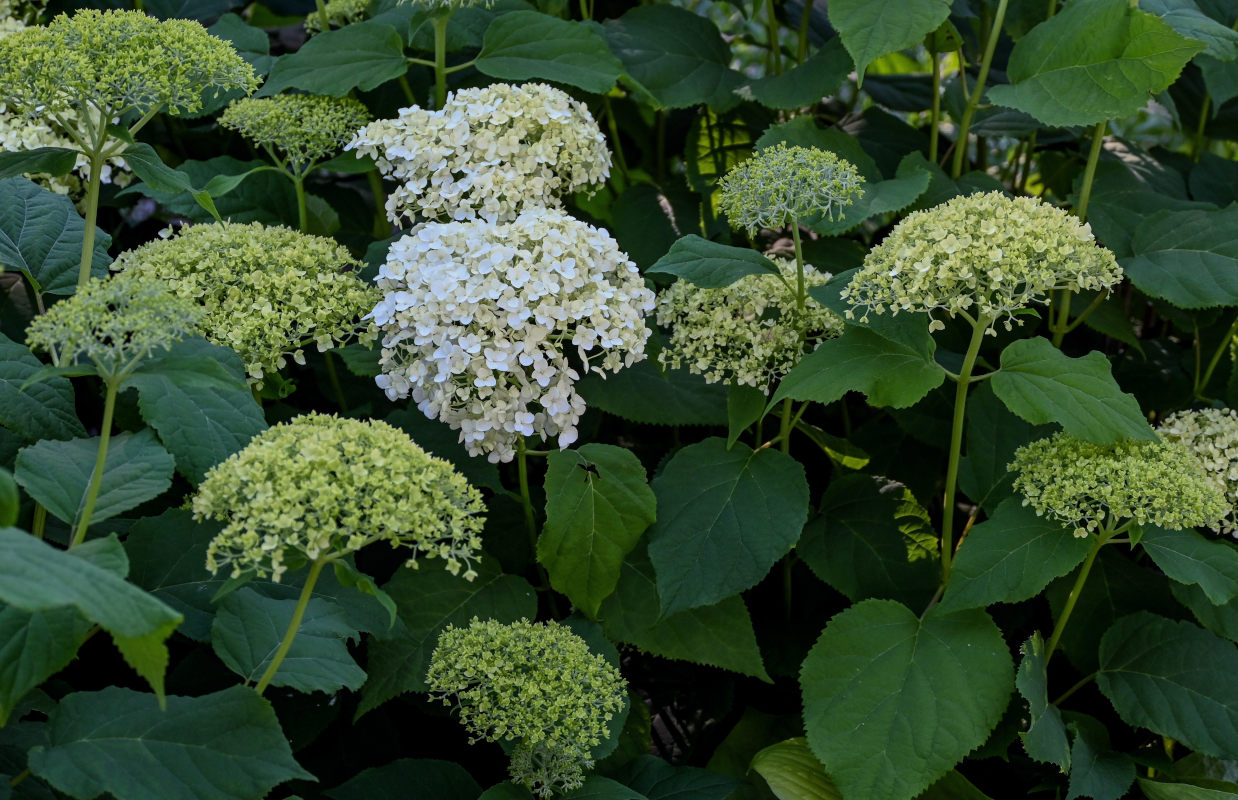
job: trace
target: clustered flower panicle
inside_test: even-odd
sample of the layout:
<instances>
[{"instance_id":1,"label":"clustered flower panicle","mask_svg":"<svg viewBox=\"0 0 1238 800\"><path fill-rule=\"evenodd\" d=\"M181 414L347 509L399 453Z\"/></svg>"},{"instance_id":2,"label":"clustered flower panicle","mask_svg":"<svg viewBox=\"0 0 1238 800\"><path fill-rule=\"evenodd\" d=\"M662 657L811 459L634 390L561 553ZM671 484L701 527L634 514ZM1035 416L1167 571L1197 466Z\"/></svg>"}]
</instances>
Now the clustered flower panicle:
<instances>
[{"instance_id":1,"label":"clustered flower panicle","mask_svg":"<svg viewBox=\"0 0 1238 800\"><path fill-rule=\"evenodd\" d=\"M363 20L367 17L371 0L327 0L323 7L329 28L342 27L349 24ZM306 16L305 29L311 35L324 32L328 29L322 27L322 14L314 10Z\"/></svg>"},{"instance_id":2,"label":"clustered flower panicle","mask_svg":"<svg viewBox=\"0 0 1238 800\"><path fill-rule=\"evenodd\" d=\"M369 316L383 333L379 385L392 400L411 395L422 412L461 431L461 440L472 455L487 454L491 461L511 460L518 436L557 437L560 448L576 441L576 425L586 406L574 387L579 368L612 372L643 359L648 332L642 318L653 308L654 298L635 267L609 235L556 209L530 208L508 223L482 220L423 224L393 244L376 280L384 296ZM573 365L568 352L576 353L580 361Z\"/></svg>"},{"instance_id":3,"label":"clustered flower panicle","mask_svg":"<svg viewBox=\"0 0 1238 800\"><path fill-rule=\"evenodd\" d=\"M992 323L1005 316L1008 330L1015 311L1034 303L1045 303L1049 290L1094 291L1107 289L1121 280L1122 274L1112 253L1096 244L1090 226L1064 211L1029 197L1009 198L998 191L957 197L937 206L908 215L866 256L864 264L841 294L853 306L846 316L890 313L943 310L951 316L963 312ZM934 319L929 329L942 329L945 323Z\"/></svg>"},{"instance_id":4,"label":"clustered flower panicle","mask_svg":"<svg viewBox=\"0 0 1238 800\"><path fill-rule=\"evenodd\" d=\"M710 383L722 381L761 389L768 394L771 385L796 366L808 346L809 350L825 339L840 335L843 325L841 318L809 297L804 315L798 314L789 285L796 285L797 270L795 261L775 256L774 260L784 280L769 274L749 275L724 288L705 289L681 279L659 293L657 301L657 324L671 329L670 339L658 355L661 363L672 368L686 367ZM824 285L832 276L805 263L804 272L806 287Z\"/></svg>"},{"instance_id":5,"label":"clustered flower panicle","mask_svg":"<svg viewBox=\"0 0 1238 800\"><path fill-rule=\"evenodd\" d=\"M288 355L298 363L305 363L302 348L312 341L321 353L352 338L361 326L359 319L375 303L379 293L356 277L360 264L342 247L329 238L308 235L284 227L224 222L186 227L173 238L158 240L119 255L111 267L141 280L157 282L180 297L200 304L206 314L201 327L209 341L235 349L246 363L248 373L255 382L285 366ZM362 333L361 338L367 340L374 335Z\"/></svg>"},{"instance_id":6,"label":"clustered flower panicle","mask_svg":"<svg viewBox=\"0 0 1238 800\"><path fill-rule=\"evenodd\" d=\"M1178 412L1167 417L1158 428L1163 439L1183 444L1201 461L1208 474L1223 487L1230 507L1228 513L1209 527L1215 532L1230 535L1238 535L1238 412L1228 408L1220 409L1211 408L1199 410Z\"/></svg>"},{"instance_id":7,"label":"clustered flower panicle","mask_svg":"<svg viewBox=\"0 0 1238 800\"><path fill-rule=\"evenodd\" d=\"M1074 529L1074 536L1082 537L1129 520L1172 530L1215 524L1231 509L1221 485L1183 443L1165 441L1127 441L1109 445L1096 445L1061 432L1019 448L1007 469L1017 473L1013 484L1039 516L1047 515Z\"/></svg>"},{"instance_id":8,"label":"clustered flower panicle","mask_svg":"<svg viewBox=\"0 0 1238 800\"><path fill-rule=\"evenodd\" d=\"M362 155L374 156L381 171L401 184L387 198L386 208L392 221L425 219L442 221L481 218L507 222L529 207L560 208L560 196L603 181L609 174L610 154L597 123L584 105L548 85L532 83L519 86L497 84L483 88L459 90L448 95L443 108L433 112L416 107L402 109L396 120L380 120L363 127L348 146Z\"/></svg>"},{"instance_id":9,"label":"clustered flower panicle","mask_svg":"<svg viewBox=\"0 0 1238 800\"><path fill-rule=\"evenodd\" d=\"M270 97L241 99L232 103L219 118L220 126L238 131L253 144L270 150L273 156L287 164L295 174L303 174L316 164L339 152L371 118L364 104L354 98L299 94L283 94Z\"/></svg>"},{"instance_id":10,"label":"clustered flower panicle","mask_svg":"<svg viewBox=\"0 0 1238 800\"><path fill-rule=\"evenodd\" d=\"M745 230L752 236L765 227L774 229L819 215L832 216L839 208L852 204L864 180L851 163L828 151L779 143L756 153L749 159L728 172L720 183L719 207L725 213L732 227Z\"/></svg>"},{"instance_id":11,"label":"clustered flower panicle","mask_svg":"<svg viewBox=\"0 0 1238 800\"><path fill-rule=\"evenodd\" d=\"M406 565L416 567L418 557L443 559L447 570L455 576L463 567L466 580L476 577L470 563L479 557L484 506L480 494L450 464L427 454L403 432L381 421L363 421L310 413L270 428L254 437L245 448L209 470L192 503L195 519L213 518L227 523L208 546L207 567L212 573L227 567L232 578L247 574L280 580L282 573L304 561L354 552L373 542L385 541L393 547L408 546L414 551Z\"/></svg>"},{"instance_id":12,"label":"clustered flower panicle","mask_svg":"<svg viewBox=\"0 0 1238 800\"><path fill-rule=\"evenodd\" d=\"M466 629L449 625L439 638L426 677L431 692L456 710L475 741L517 741L511 755L510 774L542 797L581 786L584 770L593 766L591 752L608 734L607 724L625 703L626 685L618 670L588 648L584 640L567 628L554 622L532 623L526 620L510 624L474 619Z\"/></svg>"}]
</instances>

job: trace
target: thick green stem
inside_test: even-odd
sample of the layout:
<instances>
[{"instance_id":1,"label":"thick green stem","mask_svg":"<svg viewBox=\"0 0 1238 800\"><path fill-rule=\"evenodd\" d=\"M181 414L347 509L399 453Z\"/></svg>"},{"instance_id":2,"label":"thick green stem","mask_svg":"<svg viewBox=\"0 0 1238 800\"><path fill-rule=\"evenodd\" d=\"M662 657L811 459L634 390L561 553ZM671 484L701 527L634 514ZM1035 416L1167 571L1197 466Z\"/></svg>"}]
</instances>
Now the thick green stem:
<instances>
[{"instance_id":1,"label":"thick green stem","mask_svg":"<svg viewBox=\"0 0 1238 800\"><path fill-rule=\"evenodd\" d=\"M783 401L780 419L779 444L782 452L789 453L790 445L790 435L793 424L793 399L787 398Z\"/></svg>"},{"instance_id":2,"label":"thick green stem","mask_svg":"<svg viewBox=\"0 0 1238 800\"><path fill-rule=\"evenodd\" d=\"M524 437L520 435L517 439L517 457L518 475L520 494L526 529L532 551L536 555L537 549L538 533L535 514L530 492L527 461L528 451L525 446Z\"/></svg>"},{"instance_id":3,"label":"thick green stem","mask_svg":"<svg viewBox=\"0 0 1238 800\"><path fill-rule=\"evenodd\" d=\"M624 188L631 184L628 167L620 139L619 132L611 101L608 96L603 96L603 103L611 140L612 149L615 155L615 160L624 184Z\"/></svg>"},{"instance_id":4,"label":"thick green stem","mask_svg":"<svg viewBox=\"0 0 1238 800\"><path fill-rule=\"evenodd\" d=\"M90 170L86 198L85 223L77 288L81 289L89 282L96 234L99 199L103 164L104 162L101 144L90 155Z\"/></svg>"},{"instance_id":5,"label":"thick green stem","mask_svg":"<svg viewBox=\"0 0 1238 800\"><path fill-rule=\"evenodd\" d=\"M959 463L961 456L963 430L967 395L971 377L983 338L987 329L992 323L992 318L981 315L973 324L973 332L957 380L943 507L941 554L943 585L948 584L952 567L953 555L953 530L955 502Z\"/></svg>"},{"instance_id":6,"label":"thick green stem","mask_svg":"<svg viewBox=\"0 0 1238 800\"><path fill-rule=\"evenodd\" d=\"M941 70L939 53L934 49L930 49L932 65L930 148L929 160L933 165L937 163L939 148L941 105Z\"/></svg>"},{"instance_id":7,"label":"thick green stem","mask_svg":"<svg viewBox=\"0 0 1238 800\"><path fill-rule=\"evenodd\" d=\"M767 42L770 52L772 73L776 75L782 72L781 49L779 42L779 32L780 28L775 11L774 0L766 0L767 30Z\"/></svg>"},{"instance_id":8,"label":"thick green stem","mask_svg":"<svg viewBox=\"0 0 1238 800\"><path fill-rule=\"evenodd\" d=\"M1074 609L1090 571L1100 550L1112 536L1112 532L1107 535L1103 533L1097 535L1088 553L1067 599L1066 603L1050 637L1046 650L1045 660L1046 664L1055 651L1065 627Z\"/></svg>"},{"instance_id":9,"label":"thick green stem","mask_svg":"<svg viewBox=\"0 0 1238 800\"><path fill-rule=\"evenodd\" d=\"M802 317L806 310L806 291L805 272L801 239L797 220L792 220L791 228L795 251L797 271L796 300L797 311Z\"/></svg>"},{"instance_id":10,"label":"thick green stem","mask_svg":"<svg viewBox=\"0 0 1238 800\"><path fill-rule=\"evenodd\" d=\"M327 32L331 30L329 18L324 0L315 0L316 4L316 11L319 18L319 23L322 31Z\"/></svg>"},{"instance_id":11,"label":"thick green stem","mask_svg":"<svg viewBox=\"0 0 1238 800\"><path fill-rule=\"evenodd\" d=\"M320 557L312 562L292 617L283 638L270 663L256 685L255 689L259 695L263 693L277 673L278 669L291 647L299 628L315 585L321 572L325 565L335 560L335 554Z\"/></svg>"},{"instance_id":12,"label":"thick green stem","mask_svg":"<svg viewBox=\"0 0 1238 800\"><path fill-rule=\"evenodd\" d=\"M372 234L375 239L386 239L391 233L391 224L386 217L385 206L386 196L378 169L374 168L366 173L369 186L373 197L375 210Z\"/></svg>"},{"instance_id":13,"label":"thick green stem","mask_svg":"<svg viewBox=\"0 0 1238 800\"><path fill-rule=\"evenodd\" d=\"M307 201L304 186L304 176L293 176L292 179L294 185L297 204L298 218L298 230L304 233L308 233L308 220Z\"/></svg>"},{"instance_id":14,"label":"thick green stem","mask_svg":"<svg viewBox=\"0 0 1238 800\"><path fill-rule=\"evenodd\" d=\"M1093 138L1080 189L1079 200L1075 211L1081 222L1086 221L1088 207L1096 170L1102 148L1107 122L1101 122L1096 125L1093 132ZM1072 294L1069 289L1064 289L1058 293L1056 300L1058 304L1056 321L1052 320L1052 307L1050 311L1051 320L1050 327L1053 333L1052 343L1055 347L1059 347L1065 335L1071 328L1069 321L1070 304Z\"/></svg>"},{"instance_id":15,"label":"thick green stem","mask_svg":"<svg viewBox=\"0 0 1238 800\"><path fill-rule=\"evenodd\" d=\"M798 31L797 52L797 60L801 65L807 59L808 51L808 34L811 21L813 6L813 2L805 2L804 4Z\"/></svg>"},{"instance_id":16,"label":"thick green stem","mask_svg":"<svg viewBox=\"0 0 1238 800\"><path fill-rule=\"evenodd\" d=\"M1009 0L1000 0L988 35L979 73L975 84L968 100L956 139L952 168L952 177L956 179L961 176L967 150L967 137L972 120L984 93L988 73L991 65L997 42L1000 37Z\"/></svg>"},{"instance_id":17,"label":"thick green stem","mask_svg":"<svg viewBox=\"0 0 1238 800\"><path fill-rule=\"evenodd\" d=\"M1194 137L1191 143L1191 157L1193 161L1198 162L1206 146L1207 140L1205 134L1205 130L1211 107L1211 96L1205 93Z\"/></svg>"},{"instance_id":18,"label":"thick green stem","mask_svg":"<svg viewBox=\"0 0 1238 800\"><path fill-rule=\"evenodd\" d=\"M1237 316L1214 352L1204 373L1197 379L1196 396L1200 397L1210 382L1222 356L1229 347L1230 343L1238 333L1238 318Z\"/></svg>"},{"instance_id":19,"label":"thick green stem","mask_svg":"<svg viewBox=\"0 0 1238 800\"><path fill-rule=\"evenodd\" d=\"M95 461L86 495L69 543L69 548L76 546L84 540L100 490L110 438L117 395L118 380L109 378L106 383L105 402L99 443Z\"/></svg>"},{"instance_id":20,"label":"thick green stem","mask_svg":"<svg viewBox=\"0 0 1238 800\"><path fill-rule=\"evenodd\" d=\"M40 503L36 501L33 514L32 523L32 529L31 533L38 539L43 539L44 537L47 518L47 509Z\"/></svg>"},{"instance_id":21,"label":"thick green stem","mask_svg":"<svg viewBox=\"0 0 1238 800\"><path fill-rule=\"evenodd\" d=\"M446 37L450 14L434 18L433 22L435 55L435 109L441 109L445 105L447 90L446 79L447 75L446 58Z\"/></svg>"}]
</instances>

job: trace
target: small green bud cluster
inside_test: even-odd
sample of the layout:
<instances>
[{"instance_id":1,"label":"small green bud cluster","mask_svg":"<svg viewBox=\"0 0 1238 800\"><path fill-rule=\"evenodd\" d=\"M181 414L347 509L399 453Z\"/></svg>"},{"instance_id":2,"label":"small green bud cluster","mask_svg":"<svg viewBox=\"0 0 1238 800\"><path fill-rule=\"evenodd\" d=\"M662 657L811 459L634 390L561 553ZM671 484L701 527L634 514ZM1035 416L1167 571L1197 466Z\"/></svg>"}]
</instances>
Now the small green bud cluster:
<instances>
[{"instance_id":1,"label":"small green bud cluster","mask_svg":"<svg viewBox=\"0 0 1238 800\"><path fill-rule=\"evenodd\" d=\"M240 99L231 104L219 118L219 125L235 130L255 145L268 149L276 159L283 162L297 175L302 175L319 162L341 151L344 146L372 118L363 103L353 98L298 94L285 94L272 97Z\"/></svg>"},{"instance_id":2,"label":"small green bud cluster","mask_svg":"<svg viewBox=\"0 0 1238 800\"><path fill-rule=\"evenodd\" d=\"M719 208L725 212L732 227L746 230L750 236L764 228L774 229L818 215L833 216L835 209L852 204L864 180L851 163L830 152L799 146L788 147L782 142L756 154L727 173L720 183Z\"/></svg>"},{"instance_id":3,"label":"small green bud cluster","mask_svg":"<svg viewBox=\"0 0 1238 800\"><path fill-rule=\"evenodd\" d=\"M944 310L948 314L968 313L991 322L1005 315L1008 330L1014 312L1033 303L1045 303L1050 289L1103 291L1123 278L1113 253L1096 244L1090 227L1064 211L1029 197L1009 198L998 191L957 197L935 207L908 215L867 255L864 264L841 294L864 319L871 313ZM929 329L942 329L945 323L934 319Z\"/></svg>"},{"instance_id":4,"label":"small green bud cluster","mask_svg":"<svg viewBox=\"0 0 1238 800\"><path fill-rule=\"evenodd\" d=\"M1048 515L1073 528L1076 537L1085 537L1099 530L1112 529L1127 521L1170 529L1180 529L1215 524L1231 509L1222 487L1183 443L1163 441L1127 441L1109 445L1096 445L1061 432L1019 448L1007 469L1016 473L1014 487L1024 495L1024 505L1031 505L1040 516Z\"/></svg>"},{"instance_id":5,"label":"small green bud cluster","mask_svg":"<svg viewBox=\"0 0 1238 800\"><path fill-rule=\"evenodd\" d=\"M111 267L142 280L156 281L178 296L197 302L206 311L202 326L208 340L239 352L254 382L284 367L288 356L304 364L303 347L313 341L321 353L351 338L362 326L358 319L374 305L380 295L355 274L360 265L345 249L329 238L308 235L284 227L224 222L186 227L175 237L155 241L120 255ZM366 332L361 338L369 339L376 334Z\"/></svg>"},{"instance_id":6,"label":"small green bud cluster","mask_svg":"<svg viewBox=\"0 0 1238 800\"><path fill-rule=\"evenodd\" d=\"M1202 463L1209 474L1224 488L1231 508L1226 515L1210 527L1214 532L1238 536L1238 412L1228 408L1220 409L1210 408L1201 410L1178 412L1167 417L1159 427L1160 434L1165 440L1183 443Z\"/></svg>"},{"instance_id":7,"label":"small green bud cluster","mask_svg":"<svg viewBox=\"0 0 1238 800\"><path fill-rule=\"evenodd\" d=\"M332 28L337 28L365 19L369 13L370 0L327 0L323 8L327 18L327 24ZM306 31L311 35L324 32L326 29L322 27L322 15L316 11L311 13L306 17L305 24Z\"/></svg>"},{"instance_id":8,"label":"small green bud cluster","mask_svg":"<svg viewBox=\"0 0 1238 800\"><path fill-rule=\"evenodd\" d=\"M418 557L443 559L448 572L473 580L472 561L479 558L484 506L480 494L449 464L424 452L407 434L383 422L347 419L312 413L270 428L254 437L245 448L209 470L192 503L195 519L213 518L227 523L208 546L207 567L212 573L229 566L232 578L247 574L279 580L283 572L304 562L354 552L369 544L384 541L393 547L408 546L415 552L406 565L416 567Z\"/></svg>"},{"instance_id":9,"label":"small green bud cluster","mask_svg":"<svg viewBox=\"0 0 1238 800\"><path fill-rule=\"evenodd\" d=\"M426 679L432 693L458 710L461 720L476 741L517 740L509 765L512 777L543 797L555 792L577 788L583 783L583 772L592 766L591 751L607 734L609 720L624 707L626 684L619 672L601 656L591 652L582 638L556 622L532 623L526 620L510 624L474 619L467 628L446 627L432 655Z\"/></svg>"},{"instance_id":10,"label":"small green bud cluster","mask_svg":"<svg viewBox=\"0 0 1238 800\"><path fill-rule=\"evenodd\" d=\"M798 314L791 294L784 283L794 285L798 275L794 260L774 258L784 280L769 274L749 275L726 287L705 290L681 278L658 295L656 323L671 330L670 339L659 355L660 363L672 368L686 367L691 372L703 375L706 381L748 385L769 393L771 384L793 369L807 349L842 333L843 320L808 296L804 315ZM832 276L805 264L804 273L806 287L824 285Z\"/></svg>"}]
</instances>

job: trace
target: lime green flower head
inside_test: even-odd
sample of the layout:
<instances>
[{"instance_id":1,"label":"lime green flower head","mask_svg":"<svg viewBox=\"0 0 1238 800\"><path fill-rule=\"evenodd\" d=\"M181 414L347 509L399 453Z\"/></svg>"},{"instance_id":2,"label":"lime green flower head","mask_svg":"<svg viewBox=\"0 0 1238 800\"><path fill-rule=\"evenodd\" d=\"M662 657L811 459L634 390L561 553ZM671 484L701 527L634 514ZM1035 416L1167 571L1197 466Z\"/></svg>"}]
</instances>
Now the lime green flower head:
<instances>
[{"instance_id":1,"label":"lime green flower head","mask_svg":"<svg viewBox=\"0 0 1238 800\"><path fill-rule=\"evenodd\" d=\"M271 97L241 99L231 104L219 118L220 126L238 131L254 144L267 150L276 161L286 163L295 174L302 175L319 162L341 151L343 147L371 118L365 106L357 99L301 94L283 94Z\"/></svg>"},{"instance_id":2,"label":"lime green flower head","mask_svg":"<svg viewBox=\"0 0 1238 800\"><path fill-rule=\"evenodd\" d=\"M323 8L325 12L328 26L332 28L341 27L365 19L369 12L370 0L327 0ZM312 35L328 30L322 26L322 13L312 12L306 17L305 24L306 31Z\"/></svg>"},{"instance_id":3,"label":"lime green flower head","mask_svg":"<svg viewBox=\"0 0 1238 800\"><path fill-rule=\"evenodd\" d=\"M752 386L768 393L772 384L792 369L804 354L823 340L841 334L844 321L809 297L804 315L797 314L795 300L787 285L795 285L797 270L794 260L774 258L783 278L773 275L749 275L726 287L709 290L679 279L657 297L657 323L670 329L670 338L658 356L661 363L672 368L686 367L691 372L703 375L708 383L721 382ZM809 287L825 284L832 276L805 264L805 284Z\"/></svg>"},{"instance_id":4,"label":"lime green flower head","mask_svg":"<svg viewBox=\"0 0 1238 800\"><path fill-rule=\"evenodd\" d=\"M753 157L729 171L721 181L719 207L725 212L732 227L746 230L751 236L763 228L777 228L817 215L833 215L834 211L853 202L864 180L852 164L831 152L780 143L756 153Z\"/></svg>"},{"instance_id":5,"label":"lime green flower head","mask_svg":"<svg viewBox=\"0 0 1238 800\"><path fill-rule=\"evenodd\" d=\"M124 276L115 276L107 279L95 278L69 298L58 303L33 320L27 329L27 342L30 347L50 353L56 366L65 366L86 362L94 364L100 375L106 378L123 377L144 360L171 347L173 343L196 333L202 314L193 303L168 293L162 286Z\"/></svg>"},{"instance_id":6,"label":"lime green flower head","mask_svg":"<svg viewBox=\"0 0 1238 800\"><path fill-rule=\"evenodd\" d=\"M302 348L313 342L321 353L353 337L363 327L358 319L375 305L381 294L356 276L360 264L342 247L329 238L308 235L284 227L222 222L188 227L172 238L155 241L120 255L111 267L142 279L160 282L177 295L197 302L204 308L203 332L209 340L239 352L254 383L285 366L289 354L299 363L305 363ZM362 332L361 338L368 341L374 334Z\"/></svg>"},{"instance_id":7,"label":"lime green flower head","mask_svg":"<svg viewBox=\"0 0 1238 800\"><path fill-rule=\"evenodd\" d=\"M166 109L175 114L199 110L204 89L252 91L258 84L255 72L228 43L207 33L200 23L186 20L160 21L141 12L80 10L71 17L61 14L45 27L31 27L0 40L0 99L29 115L92 108L109 120L132 110L140 114Z\"/></svg>"},{"instance_id":8,"label":"lime green flower head","mask_svg":"<svg viewBox=\"0 0 1238 800\"><path fill-rule=\"evenodd\" d=\"M1029 197L1010 198L997 191L957 197L935 207L908 215L867 255L864 264L841 294L864 319L871 313L944 310L951 316L962 312L988 322L990 331L996 319L1005 315L1007 330L1014 312L1033 303L1045 303L1050 289L1103 290L1121 281L1122 275L1112 252L1096 244L1090 227L1064 211ZM930 329L944 328L944 323L934 319Z\"/></svg>"},{"instance_id":9,"label":"lime green flower head","mask_svg":"<svg viewBox=\"0 0 1238 800\"><path fill-rule=\"evenodd\" d=\"M585 770L592 767L591 751L607 734L609 720L624 707L626 684L619 672L601 656L591 652L582 638L556 622L532 623L526 620L510 624L474 619L466 629L449 625L439 638L426 678L430 691L456 710L475 741L518 741L511 753L510 775L542 797L581 786Z\"/></svg>"},{"instance_id":10,"label":"lime green flower head","mask_svg":"<svg viewBox=\"0 0 1238 800\"><path fill-rule=\"evenodd\" d=\"M1208 474L1200 460L1181 443L1162 441L1128 441L1110 445L1097 445L1060 433L1019 448L1008 468L1016 473L1014 485L1040 516L1048 515L1073 528L1075 536L1084 537L1099 530L1111 530L1128 521L1174 530L1214 524L1230 510L1221 484Z\"/></svg>"},{"instance_id":11,"label":"lime green flower head","mask_svg":"<svg viewBox=\"0 0 1238 800\"><path fill-rule=\"evenodd\" d=\"M419 557L444 559L446 569L471 581L476 575L470 563L478 558L484 508L480 494L450 464L427 454L405 433L381 421L363 421L310 413L273 427L254 437L245 448L209 470L192 503L195 519L215 519L227 523L207 548L207 568L214 573L227 566L233 578L247 573L279 581L283 572L305 561L338 557L378 541L413 548L407 565L415 568Z\"/></svg>"},{"instance_id":12,"label":"lime green flower head","mask_svg":"<svg viewBox=\"0 0 1238 800\"><path fill-rule=\"evenodd\" d=\"M1201 410L1178 412L1167 417L1159 427L1160 435L1167 441L1179 442L1188 448L1202 463L1208 474L1224 488L1230 508L1226 515L1210 527L1214 532L1238 536L1238 412L1228 408L1220 409L1210 408Z\"/></svg>"}]
</instances>

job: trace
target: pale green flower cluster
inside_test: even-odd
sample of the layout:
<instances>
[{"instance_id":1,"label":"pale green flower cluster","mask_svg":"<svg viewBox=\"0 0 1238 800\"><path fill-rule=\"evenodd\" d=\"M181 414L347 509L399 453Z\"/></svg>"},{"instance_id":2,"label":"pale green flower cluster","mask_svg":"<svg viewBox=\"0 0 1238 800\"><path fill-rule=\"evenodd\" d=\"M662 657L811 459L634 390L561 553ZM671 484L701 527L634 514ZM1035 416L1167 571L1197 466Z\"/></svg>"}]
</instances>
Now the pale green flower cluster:
<instances>
[{"instance_id":1,"label":"pale green flower cluster","mask_svg":"<svg viewBox=\"0 0 1238 800\"><path fill-rule=\"evenodd\" d=\"M363 283L356 273L360 265L345 249L329 238L308 235L284 227L224 222L186 227L176 237L152 242L120 255L111 267L142 280L157 281L179 296L199 303L206 313L201 327L209 341L234 349L246 363L248 373L255 382L285 366L287 357L304 364L303 347L313 341L321 353L352 338L360 330L366 330L358 319L376 303L381 293ZM367 331L360 336L367 340L375 335Z\"/></svg>"},{"instance_id":2,"label":"pale green flower cluster","mask_svg":"<svg viewBox=\"0 0 1238 800\"><path fill-rule=\"evenodd\" d=\"M328 25L333 28L338 28L365 19L369 12L370 0L328 0L324 5ZM326 32L322 25L322 15L316 11L310 13L305 19L305 29L311 35Z\"/></svg>"},{"instance_id":3,"label":"pale green flower cluster","mask_svg":"<svg viewBox=\"0 0 1238 800\"><path fill-rule=\"evenodd\" d=\"M1014 487L1024 495L1024 505L1031 505L1039 516L1048 515L1073 528L1075 537L1085 537L1098 530L1111 529L1127 520L1169 529L1179 529L1215 524L1231 509L1221 485L1206 470L1200 460L1181 443L1161 441L1128 441L1110 445L1092 444L1061 432L1019 448L1007 469L1016 473Z\"/></svg>"},{"instance_id":4,"label":"pale green flower cluster","mask_svg":"<svg viewBox=\"0 0 1238 800\"><path fill-rule=\"evenodd\" d=\"M460 8L475 7L488 8L493 5L494 0L398 0L398 5L409 5L434 11L453 11Z\"/></svg>"},{"instance_id":5,"label":"pale green flower cluster","mask_svg":"<svg viewBox=\"0 0 1238 800\"><path fill-rule=\"evenodd\" d=\"M71 17L61 14L45 27L30 27L0 40L0 99L30 116L62 113L90 107L110 118L132 111L143 113L166 109L176 114L200 109L204 89L253 91L258 82L255 72L229 43L210 35L198 22L185 20L160 21L141 12L80 10Z\"/></svg>"},{"instance_id":6,"label":"pale green flower cluster","mask_svg":"<svg viewBox=\"0 0 1238 800\"><path fill-rule=\"evenodd\" d=\"M1238 536L1238 412L1228 408L1220 409L1210 408L1201 410L1178 412L1167 417L1158 428L1163 439L1183 443L1203 464L1205 469L1224 489L1231 508L1225 516L1210 526L1213 531Z\"/></svg>"},{"instance_id":7,"label":"pale green flower cluster","mask_svg":"<svg viewBox=\"0 0 1238 800\"><path fill-rule=\"evenodd\" d=\"M457 709L462 722L477 741L518 741L511 753L510 775L542 797L582 785L585 770L592 767L591 751L607 734L609 720L624 707L626 684L619 672L601 656L591 652L582 638L556 622L532 623L526 620L510 624L474 619L466 629L449 626L440 636L425 679L432 692Z\"/></svg>"},{"instance_id":8,"label":"pale green flower cluster","mask_svg":"<svg viewBox=\"0 0 1238 800\"><path fill-rule=\"evenodd\" d=\"M658 356L661 364L673 368L685 367L711 383L720 381L759 388L768 395L771 385L796 366L803 354L825 339L842 333L843 320L808 296L804 315L798 315L791 286L795 286L797 271L794 260L773 258L783 277L765 274L747 276L727 287L707 290L681 279L657 295L657 324L670 329L672 335ZM805 264L804 273L806 287L824 285L832 276Z\"/></svg>"},{"instance_id":9,"label":"pale green flower cluster","mask_svg":"<svg viewBox=\"0 0 1238 800\"><path fill-rule=\"evenodd\" d=\"M27 343L32 348L48 352L56 366L66 366L84 362L93 363L102 377L118 377L126 375L142 361L187 336L195 334L202 315L200 309L192 302L168 293L162 285L123 275L103 279L95 278L70 297L49 308L46 313L35 317L27 328Z\"/></svg>"},{"instance_id":10,"label":"pale green flower cluster","mask_svg":"<svg viewBox=\"0 0 1238 800\"><path fill-rule=\"evenodd\" d=\"M732 227L746 230L751 236L763 228L777 228L817 215L833 216L835 209L852 204L864 180L851 163L828 151L779 143L756 153L748 160L729 171L720 183L719 207L725 213Z\"/></svg>"},{"instance_id":11,"label":"pale green flower cluster","mask_svg":"<svg viewBox=\"0 0 1238 800\"><path fill-rule=\"evenodd\" d=\"M1005 315L1008 330L1014 312L1033 303L1044 303L1050 289L1103 290L1119 282L1122 275L1112 252L1096 244L1089 226L1066 212L1029 197L1011 198L996 192L957 197L935 207L908 215L867 255L864 264L841 294L864 320L872 313L943 310L951 316L963 312L990 323ZM934 319L930 329L942 329L945 323Z\"/></svg>"},{"instance_id":12,"label":"pale green flower cluster","mask_svg":"<svg viewBox=\"0 0 1238 800\"><path fill-rule=\"evenodd\" d=\"M283 94L272 97L240 99L231 104L219 118L219 125L237 131L254 144L267 150L275 162L287 165L296 175L302 175L319 162L339 152L348 142L371 118L364 104L354 98L298 94Z\"/></svg>"},{"instance_id":13,"label":"pale green flower cluster","mask_svg":"<svg viewBox=\"0 0 1238 800\"><path fill-rule=\"evenodd\" d=\"M446 569L471 581L475 576L470 563L479 557L484 505L480 494L450 464L427 454L405 433L379 420L363 421L310 413L273 427L254 437L246 447L209 471L192 503L195 519L215 519L227 523L208 546L207 567L212 573L227 566L232 577L250 574L279 581L283 573L307 561L352 553L375 541L414 549L406 565L416 567L418 557L444 559Z\"/></svg>"}]
</instances>

